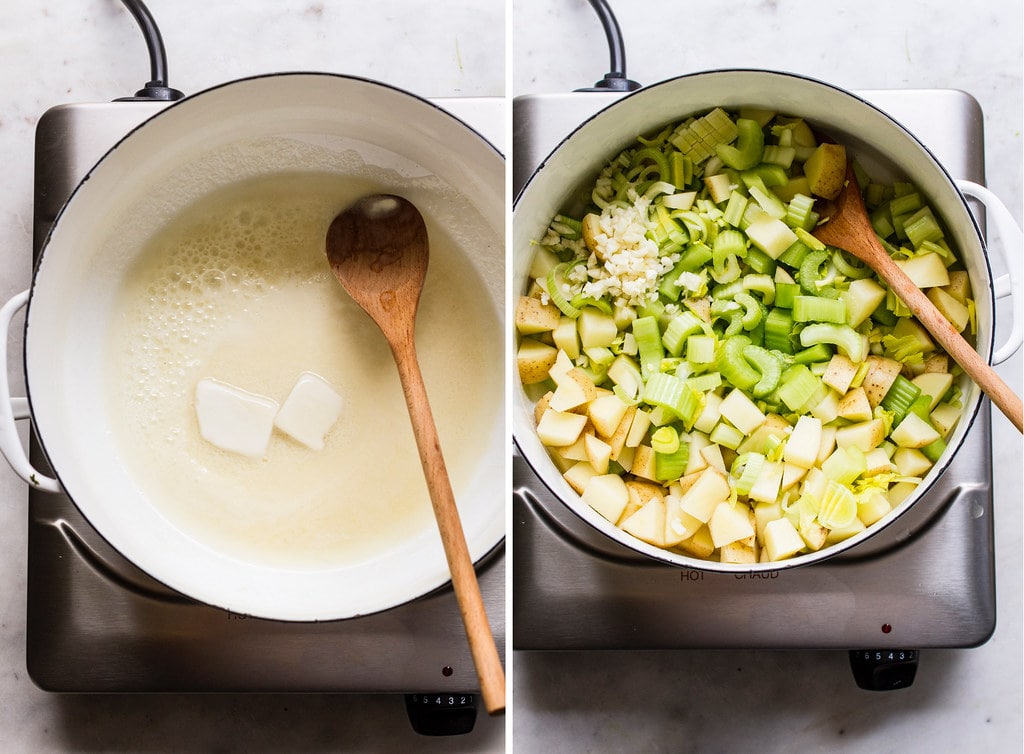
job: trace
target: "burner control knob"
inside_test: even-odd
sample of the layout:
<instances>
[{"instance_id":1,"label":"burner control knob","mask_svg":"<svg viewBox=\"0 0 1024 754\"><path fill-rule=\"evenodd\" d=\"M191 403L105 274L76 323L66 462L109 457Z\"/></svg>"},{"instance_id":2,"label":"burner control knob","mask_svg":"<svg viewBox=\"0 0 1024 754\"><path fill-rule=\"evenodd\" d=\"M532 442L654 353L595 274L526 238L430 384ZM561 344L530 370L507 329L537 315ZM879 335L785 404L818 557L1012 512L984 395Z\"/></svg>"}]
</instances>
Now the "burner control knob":
<instances>
[{"instance_id":1,"label":"burner control knob","mask_svg":"<svg viewBox=\"0 0 1024 754\"><path fill-rule=\"evenodd\" d=\"M881 691L894 690L910 686L914 679L918 665L919 651L912 649L865 649L863 650L850 650L849 655L852 672L858 686L866 690Z\"/></svg>"},{"instance_id":2,"label":"burner control knob","mask_svg":"<svg viewBox=\"0 0 1024 754\"><path fill-rule=\"evenodd\" d=\"M475 694L469 693L435 692L437 693L405 694L406 709L413 730L420 735L437 736L462 735L472 731L476 720L476 707Z\"/></svg>"}]
</instances>

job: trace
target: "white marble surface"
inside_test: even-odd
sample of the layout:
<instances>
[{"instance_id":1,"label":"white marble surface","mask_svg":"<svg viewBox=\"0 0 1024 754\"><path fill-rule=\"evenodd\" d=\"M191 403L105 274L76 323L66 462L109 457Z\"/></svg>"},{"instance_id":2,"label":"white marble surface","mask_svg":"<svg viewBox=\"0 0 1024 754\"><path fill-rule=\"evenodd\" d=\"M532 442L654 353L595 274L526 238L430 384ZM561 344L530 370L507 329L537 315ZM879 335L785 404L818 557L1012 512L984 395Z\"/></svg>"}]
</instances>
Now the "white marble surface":
<instances>
[{"instance_id":1,"label":"white marble surface","mask_svg":"<svg viewBox=\"0 0 1024 754\"><path fill-rule=\"evenodd\" d=\"M480 716L473 734L453 741L421 738L411 731L401 697L301 695L54 696L36 689L25 671L26 487L0 461L0 752L127 751L496 751L504 750L505 720ZM505 7L500 0L447 0L442 5L421 0L384 0L367 4L334 0L149 0L148 4L160 26L168 53L171 84L188 93L241 76L281 70L314 70L347 73L378 79L424 96L503 96L505 89ZM47 108L60 103L106 101L133 93L149 79L149 69L142 35L118 0L46 0L31 3L3 2L0 17L0 164L4 169L0 188L0 297L4 300L29 282L32 223L32 156L35 121ZM12 342L8 352L16 359L19 346Z\"/></svg>"},{"instance_id":2,"label":"white marble surface","mask_svg":"<svg viewBox=\"0 0 1024 754\"><path fill-rule=\"evenodd\" d=\"M1020 752L1022 743L1022 690L1021 437L999 413L993 418L998 622L992 639L978 649L927 651L911 689L883 694L861 691L854 686L844 653L696 652L515 653L513 738L517 751L603 752L618 751L671 752L799 751L928 752L977 751ZM825 3L812 0L739 0L701 3L653 0L640 4L611 0L627 42L627 72L634 81L651 83L684 73L720 67L760 67L804 73L850 89L959 88L979 100L985 113L987 182L1021 223L1022 30L1021 5L1015 0L974 3L944 0L923 4L865 0L855 3ZM513 0L513 95L568 91L598 81L608 69L608 51L599 25L586 0ZM1020 353L999 368L1000 375L1020 394L1022 365Z\"/></svg>"}]
</instances>

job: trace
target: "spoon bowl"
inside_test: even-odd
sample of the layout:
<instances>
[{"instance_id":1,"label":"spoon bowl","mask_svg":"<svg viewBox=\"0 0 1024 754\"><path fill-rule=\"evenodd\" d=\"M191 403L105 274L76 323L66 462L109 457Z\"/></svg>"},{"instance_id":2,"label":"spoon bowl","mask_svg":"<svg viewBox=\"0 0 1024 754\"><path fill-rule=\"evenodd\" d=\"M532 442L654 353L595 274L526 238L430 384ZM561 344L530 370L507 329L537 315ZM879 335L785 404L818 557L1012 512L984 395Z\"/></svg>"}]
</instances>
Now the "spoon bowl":
<instances>
[{"instance_id":1,"label":"spoon bowl","mask_svg":"<svg viewBox=\"0 0 1024 754\"><path fill-rule=\"evenodd\" d=\"M415 351L415 319L428 264L429 251L428 234L421 214L410 201L394 195L372 195L359 200L336 217L327 232L326 249L330 266L344 289L381 329L395 358L430 496L470 648L475 663L485 707L491 716L505 711L505 679L498 651L488 622L472 560L469 553Z\"/></svg>"}]
</instances>

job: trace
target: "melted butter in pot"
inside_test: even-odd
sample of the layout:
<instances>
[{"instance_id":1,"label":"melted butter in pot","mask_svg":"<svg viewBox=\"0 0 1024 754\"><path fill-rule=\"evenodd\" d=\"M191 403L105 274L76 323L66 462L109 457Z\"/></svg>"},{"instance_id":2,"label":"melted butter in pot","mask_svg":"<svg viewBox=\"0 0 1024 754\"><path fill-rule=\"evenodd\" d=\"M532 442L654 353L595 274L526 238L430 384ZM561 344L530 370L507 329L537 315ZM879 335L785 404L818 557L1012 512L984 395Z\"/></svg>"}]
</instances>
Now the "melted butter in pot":
<instances>
[{"instance_id":1,"label":"melted butter in pot","mask_svg":"<svg viewBox=\"0 0 1024 754\"><path fill-rule=\"evenodd\" d=\"M435 526L399 380L390 351L379 330L337 283L325 259L324 240L331 219L355 199L379 188L327 175L296 174L252 181L221 192L187 211L154 237L122 284L115 310L119 315L110 343L109 403L118 447L145 497L179 528L205 544L237 558L274 567L327 568L368 560L398 547ZM456 496L472 476L481 448L487 447L503 399L501 329L482 282L466 262L464 249L425 213L431 244L431 261L417 321L417 349ZM283 402L300 374L308 371L323 377L343 398L344 410L318 452L275 430L264 458L252 459L221 450L200 437L194 406L195 386L201 379L216 379ZM483 236L481 243L500 247L499 239Z\"/></svg>"}]
</instances>

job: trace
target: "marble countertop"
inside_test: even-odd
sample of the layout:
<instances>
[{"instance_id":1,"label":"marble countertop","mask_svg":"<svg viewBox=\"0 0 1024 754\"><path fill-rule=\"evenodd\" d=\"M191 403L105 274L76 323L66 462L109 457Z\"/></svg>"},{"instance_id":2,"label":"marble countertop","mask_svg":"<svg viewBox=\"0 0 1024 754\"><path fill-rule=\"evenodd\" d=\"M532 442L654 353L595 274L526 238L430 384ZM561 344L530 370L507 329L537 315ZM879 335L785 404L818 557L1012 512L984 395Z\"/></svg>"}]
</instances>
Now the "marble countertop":
<instances>
[{"instance_id":1,"label":"marble countertop","mask_svg":"<svg viewBox=\"0 0 1024 754\"><path fill-rule=\"evenodd\" d=\"M898 692L876 693L858 690L851 677L845 653L728 651L515 653L513 738L517 751L644 752L827 751L873 752L1019 751L1022 738L1022 690L1021 437L997 411L993 423L998 625L992 638L981 647L964 650L932 650L924 653L913 687ZM984 110L987 182L1021 223L1022 27L1020 4L1012 0L972 4L942 0L923 6L879 0L848 3L760 0L698 3L651 0L640 5L611 0L627 44L627 74L644 85L685 73L722 67L758 67L802 73L850 89L951 88L968 91ZM513 9L512 95L571 91L599 80L608 69L608 49L595 16L585 0L514 0ZM1022 363L1020 353L998 368L1004 379L1020 394Z\"/></svg>"},{"instance_id":2,"label":"marble countertop","mask_svg":"<svg viewBox=\"0 0 1024 754\"><path fill-rule=\"evenodd\" d=\"M490 719L481 711L473 734L455 740L423 738L411 730L401 696L323 695L54 695L38 690L26 673L26 486L0 461L0 750L7 752L137 751L503 751L506 718ZM310 70L346 73L380 80L423 96L503 96L505 89L505 8L501 1L446 0L440 13L435 3L398 0L366 3L308 0L238 0L222 2L147 0L165 41L171 85L188 94L235 78L282 70ZM5 3L0 26L0 92L0 158L5 178L0 184L0 299L28 286L32 243L33 130L40 115L53 105L74 102L103 102L135 93L150 78L146 49L137 25L118 0L46 0L32 3ZM14 364L20 361L17 344L8 346ZM11 379L21 384L15 367Z\"/></svg>"}]
</instances>

